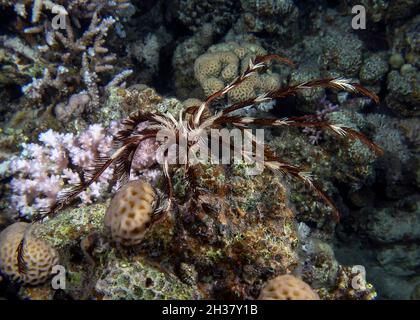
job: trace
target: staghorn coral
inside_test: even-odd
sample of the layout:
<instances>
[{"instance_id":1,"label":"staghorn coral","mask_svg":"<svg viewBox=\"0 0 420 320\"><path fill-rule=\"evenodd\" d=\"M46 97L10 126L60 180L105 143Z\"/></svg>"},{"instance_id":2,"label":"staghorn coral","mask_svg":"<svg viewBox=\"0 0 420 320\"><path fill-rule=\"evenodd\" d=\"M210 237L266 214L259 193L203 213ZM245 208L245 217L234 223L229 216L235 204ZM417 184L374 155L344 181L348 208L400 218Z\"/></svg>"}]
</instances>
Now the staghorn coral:
<instances>
[{"instance_id":1,"label":"staghorn coral","mask_svg":"<svg viewBox=\"0 0 420 320\"><path fill-rule=\"evenodd\" d=\"M51 275L52 267L58 264L58 255L54 248L44 241L35 237L32 233L32 230L27 230L33 228L30 224L22 222L17 222L4 229L0 234L0 272L14 281L22 282L25 284L36 285L45 282ZM18 247L23 237L25 237L25 247L22 258L25 264L25 270L22 271L18 263Z\"/></svg>"},{"instance_id":2,"label":"staghorn coral","mask_svg":"<svg viewBox=\"0 0 420 320\"><path fill-rule=\"evenodd\" d=\"M15 1L1 0L0 4L6 6L13 6L14 10L20 17L24 18L28 18L28 11L29 13L28 7L32 4L31 8L30 19L32 23L37 23L40 19L41 13L44 9L52 12L57 13L64 15L68 14L67 10L60 4L56 1L46 0L19 0Z\"/></svg>"},{"instance_id":3,"label":"staghorn coral","mask_svg":"<svg viewBox=\"0 0 420 320\"><path fill-rule=\"evenodd\" d=\"M58 12L65 24L64 31L51 25L51 20L40 11L43 6L50 9L56 5L50 1L44 1L36 0L33 7L32 22L21 30L16 30L16 34L21 32L38 45L30 47L30 43L24 43L20 38L12 36L3 36L0 40L5 49L5 60L8 64L6 69L14 73L21 74L33 80L22 86L22 92L30 99L34 100L38 104L46 104L51 103L51 91L58 102L67 103L67 99L74 94L81 94L85 89L90 98L87 104L89 110L99 107L99 95L106 87L106 78L113 73L115 77L110 83L117 86L130 74L126 69L115 76L114 64L117 56L109 52L105 45L107 36L116 21L115 16L105 16L117 8L124 8L130 4L126 1L96 1L92 2L78 1L62 1L62 10ZM81 27L86 21L90 21L89 26L84 31ZM18 83L23 83L21 78Z\"/></svg>"},{"instance_id":4,"label":"staghorn coral","mask_svg":"<svg viewBox=\"0 0 420 320\"><path fill-rule=\"evenodd\" d=\"M262 289L258 299L261 300L319 300L319 296L308 284L296 277L292 275L281 275L267 282L263 289Z\"/></svg>"}]
</instances>

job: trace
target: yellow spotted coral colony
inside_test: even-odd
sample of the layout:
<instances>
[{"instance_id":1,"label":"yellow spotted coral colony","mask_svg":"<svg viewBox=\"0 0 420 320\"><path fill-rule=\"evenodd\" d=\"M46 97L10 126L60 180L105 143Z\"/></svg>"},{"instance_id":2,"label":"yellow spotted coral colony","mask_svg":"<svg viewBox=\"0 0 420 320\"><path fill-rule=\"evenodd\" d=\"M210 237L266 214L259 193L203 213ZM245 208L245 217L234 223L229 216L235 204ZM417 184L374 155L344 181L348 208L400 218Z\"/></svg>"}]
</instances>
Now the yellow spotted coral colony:
<instances>
[{"instance_id":1,"label":"yellow spotted coral colony","mask_svg":"<svg viewBox=\"0 0 420 320\"><path fill-rule=\"evenodd\" d=\"M150 224L157 197L153 188L148 182L141 180L135 180L128 183L119 190L113 198L107 210L104 223L110 234L112 239L116 242L126 246L135 245L141 242L145 234L148 225Z\"/></svg>"}]
</instances>

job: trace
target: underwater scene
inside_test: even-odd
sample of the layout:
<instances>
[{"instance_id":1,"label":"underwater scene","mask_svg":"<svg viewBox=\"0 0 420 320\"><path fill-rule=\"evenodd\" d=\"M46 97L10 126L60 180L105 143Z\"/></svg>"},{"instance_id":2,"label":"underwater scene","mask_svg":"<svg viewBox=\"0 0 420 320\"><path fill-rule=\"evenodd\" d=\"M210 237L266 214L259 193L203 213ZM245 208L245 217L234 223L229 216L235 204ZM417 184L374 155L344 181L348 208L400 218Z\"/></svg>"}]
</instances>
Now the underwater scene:
<instances>
[{"instance_id":1,"label":"underwater scene","mask_svg":"<svg viewBox=\"0 0 420 320\"><path fill-rule=\"evenodd\" d=\"M420 72L420 1L405 0L0 0L0 300L420 300Z\"/></svg>"}]
</instances>

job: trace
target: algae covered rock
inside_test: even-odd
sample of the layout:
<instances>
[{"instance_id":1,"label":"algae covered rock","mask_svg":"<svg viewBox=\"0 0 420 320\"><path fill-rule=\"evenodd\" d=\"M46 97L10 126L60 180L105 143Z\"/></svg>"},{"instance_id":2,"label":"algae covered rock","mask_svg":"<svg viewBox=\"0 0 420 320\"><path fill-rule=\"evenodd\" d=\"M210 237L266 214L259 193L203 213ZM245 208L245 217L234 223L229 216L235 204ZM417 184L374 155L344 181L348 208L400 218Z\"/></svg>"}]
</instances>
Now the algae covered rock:
<instances>
[{"instance_id":1,"label":"algae covered rock","mask_svg":"<svg viewBox=\"0 0 420 320\"><path fill-rule=\"evenodd\" d=\"M147 251L168 259L177 266L186 265L192 266L197 274L197 282L208 297L240 299L256 297L256 290L266 279L274 274L282 274L294 269L297 264L297 237L293 211L286 203L286 188L279 178L268 173L253 176L245 174L247 166L238 164L231 170L226 170L221 166L200 165L193 168L194 179L187 181L182 179L183 173L175 176L174 186L176 195L180 202L179 209L163 222L173 231L165 232L167 236L163 239L163 231L156 232L147 245ZM158 247L166 249L156 251ZM160 247L156 246L160 240Z\"/></svg>"},{"instance_id":2,"label":"algae covered rock","mask_svg":"<svg viewBox=\"0 0 420 320\"><path fill-rule=\"evenodd\" d=\"M153 300L157 299L161 300L172 299L182 300L189 299L198 299L201 295L196 287L183 283L175 276L164 272L148 264L141 259L131 261L121 261L111 260L108 264L96 283L95 289L102 299L147 300Z\"/></svg>"},{"instance_id":3,"label":"algae covered rock","mask_svg":"<svg viewBox=\"0 0 420 320\"><path fill-rule=\"evenodd\" d=\"M107 205L105 202L91 205L68 209L62 212L53 218L48 220L38 226L39 227L33 232L38 236L60 250L70 246L78 246L81 238L85 237L94 232L101 232L103 228L103 221Z\"/></svg>"}]
</instances>

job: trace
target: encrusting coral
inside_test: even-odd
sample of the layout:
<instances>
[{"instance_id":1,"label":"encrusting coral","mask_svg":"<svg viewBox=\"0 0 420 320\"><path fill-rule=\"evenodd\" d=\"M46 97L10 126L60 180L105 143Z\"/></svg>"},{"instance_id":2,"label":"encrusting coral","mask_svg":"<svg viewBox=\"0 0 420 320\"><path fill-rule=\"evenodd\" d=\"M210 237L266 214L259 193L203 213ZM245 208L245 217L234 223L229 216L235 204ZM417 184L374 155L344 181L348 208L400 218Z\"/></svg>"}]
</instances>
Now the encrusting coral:
<instances>
[{"instance_id":1,"label":"encrusting coral","mask_svg":"<svg viewBox=\"0 0 420 320\"><path fill-rule=\"evenodd\" d=\"M36 285L45 282L51 275L52 268L59 263L58 255L55 249L46 242L34 236L28 228L33 228L31 224L21 222L17 222L4 229L0 234L0 270L2 274L15 281L22 282L25 284ZM18 256L18 247L22 240L25 236L25 249L21 257ZM21 271L20 261L24 261L25 269Z\"/></svg>"},{"instance_id":2,"label":"encrusting coral","mask_svg":"<svg viewBox=\"0 0 420 320\"><path fill-rule=\"evenodd\" d=\"M126 300L139 299L145 300L158 299L162 300L171 299L200 299L199 290L195 286L191 286L181 282L175 275L165 273L150 265L142 259L138 259L134 261L119 261L111 260L102 273L95 285L95 290L100 297L105 300L112 299Z\"/></svg>"},{"instance_id":3,"label":"encrusting coral","mask_svg":"<svg viewBox=\"0 0 420 320\"><path fill-rule=\"evenodd\" d=\"M243 29L248 32L266 32L274 35L281 40L294 41L298 38L298 24L299 10L293 0L239 0L244 13L240 17L239 22Z\"/></svg>"},{"instance_id":4,"label":"encrusting coral","mask_svg":"<svg viewBox=\"0 0 420 320\"><path fill-rule=\"evenodd\" d=\"M230 26L237 16L238 1L230 0L226 0L222 1L218 0L174 0L170 12L174 18L194 32L197 32L200 27L205 23L211 23L218 34L222 34Z\"/></svg>"}]
</instances>

